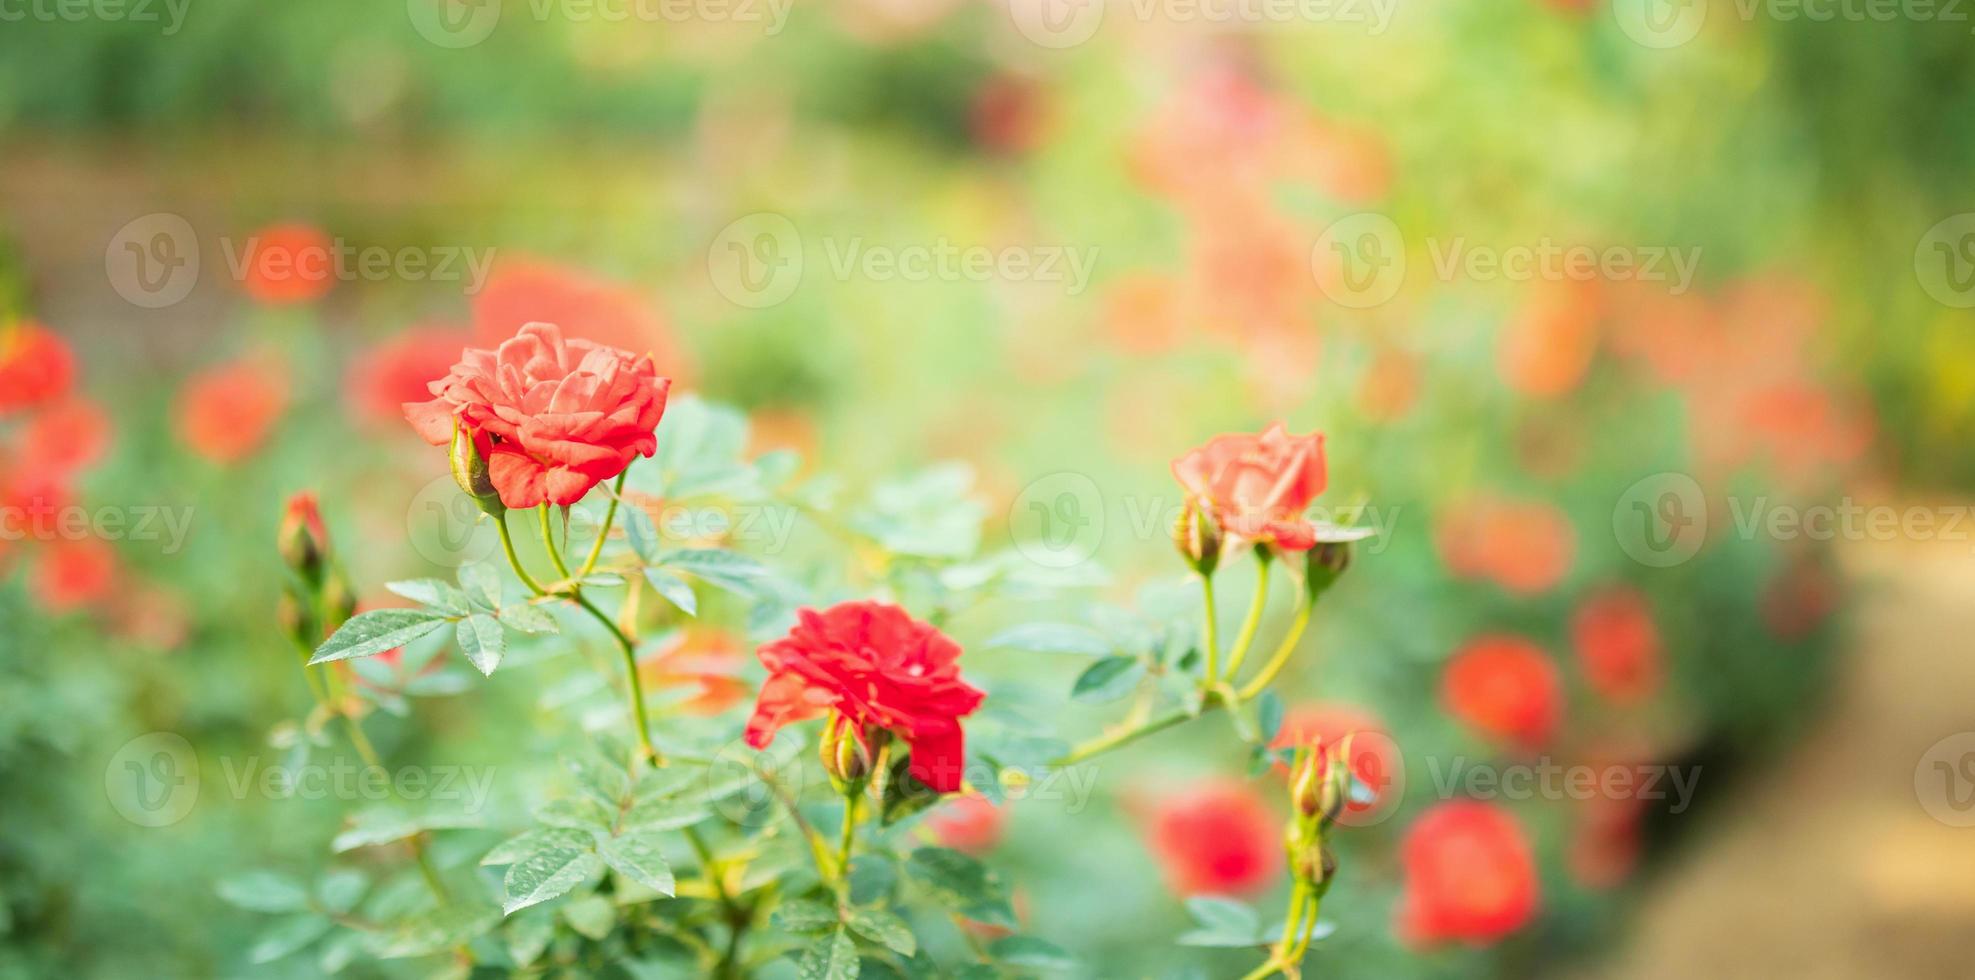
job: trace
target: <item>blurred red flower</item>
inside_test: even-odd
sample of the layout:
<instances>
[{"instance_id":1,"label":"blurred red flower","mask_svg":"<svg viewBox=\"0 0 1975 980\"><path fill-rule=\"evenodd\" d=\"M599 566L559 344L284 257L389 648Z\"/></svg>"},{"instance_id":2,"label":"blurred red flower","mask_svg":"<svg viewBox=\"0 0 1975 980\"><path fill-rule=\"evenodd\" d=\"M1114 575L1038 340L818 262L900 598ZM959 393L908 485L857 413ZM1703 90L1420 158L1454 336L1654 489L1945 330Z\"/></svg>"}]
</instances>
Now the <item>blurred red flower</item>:
<instances>
[{"instance_id":1,"label":"blurred red flower","mask_svg":"<svg viewBox=\"0 0 1975 980\"><path fill-rule=\"evenodd\" d=\"M785 637L760 647L756 654L769 671L746 729L748 744L763 749L783 725L834 710L848 719L861 743L872 726L891 732L911 746L910 773L938 793L959 790L965 763L964 733L959 720L979 707L985 694L961 680L957 662L962 648L936 628L918 621L896 606L872 600L841 603L824 611L800 609L797 623Z\"/></svg>"},{"instance_id":2,"label":"blurred red flower","mask_svg":"<svg viewBox=\"0 0 1975 980\"><path fill-rule=\"evenodd\" d=\"M1291 436L1280 421L1269 425L1261 434L1224 434L1172 461L1171 472L1190 497L1210 508L1216 520L1225 532L1248 540L1269 542L1284 550L1301 551L1315 546L1315 528L1302 513L1327 486L1322 433Z\"/></svg>"},{"instance_id":3,"label":"blurred red flower","mask_svg":"<svg viewBox=\"0 0 1975 980\"><path fill-rule=\"evenodd\" d=\"M19 433L20 447L20 466L27 469L39 469L57 479L65 479L90 465L100 457L110 441L111 425L109 418L99 405L82 398L70 397L50 404L29 416Z\"/></svg>"},{"instance_id":4,"label":"blurred red flower","mask_svg":"<svg viewBox=\"0 0 1975 980\"><path fill-rule=\"evenodd\" d=\"M1628 704L1648 698L1658 690L1661 682L1661 640L1647 600L1636 589L1619 585L1586 598L1572 618L1572 635L1578 659L1588 684L1603 697L1615 703Z\"/></svg>"},{"instance_id":5,"label":"blurred red flower","mask_svg":"<svg viewBox=\"0 0 1975 980\"><path fill-rule=\"evenodd\" d=\"M1505 382L1516 392L1534 398L1556 398L1576 388L1586 374L1596 348L1600 295L1597 285L1589 281L1559 280L1538 283L1522 307L1505 327L1498 352L1498 366Z\"/></svg>"},{"instance_id":6,"label":"blurred red flower","mask_svg":"<svg viewBox=\"0 0 1975 980\"><path fill-rule=\"evenodd\" d=\"M215 463L227 464L239 461L259 449L287 405L288 390L284 367L269 357L251 355L212 367L193 376L181 390L176 406L176 428L181 439L197 454Z\"/></svg>"},{"instance_id":7,"label":"blurred red flower","mask_svg":"<svg viewBox=\"0 0 1975 980\"><path fill-rule=\"evenodd\" d=\"M1435 526L1435 543L1447 568L1457 578L1487 578L1511 593L1527 596L1543 593L1560 582L1575 559L1576 533L1566 516L1555 505L1540 501L1518 501L1481 497L1458 502L1443 509Z\"/></svg>"},{"instance_id":8,"label":"blurred red flower","mask_svg":"<svg viewBox=\"0 0 1975 980\"><path fill-rule=\"evenodd\" d=\"M1521 823L1507 810L1483 802L1457 800L1434 804L1409 827L1400 846L1403 886L1397 917L1397 928L1403 940L1418 947L1456 940L1478 946L1494 943L1531 921L1539 905L1539 886L1532 852Z\"/></svg>"},{"instance_id":9,"label":"blurred red flower","mask_svg":"<svg viewBox=\"0 0 1975 980\"><path fill-rule=\"evenodd\" d=\"M421 324L410 328L371 347L351 363L345 376L345 393L350 410L360 422L395 425L404 418L404 403L426 400L430 395L429 386L434 379L444 377L474 340L471 333L463 328Z\"/></svg>"},{"instance_id":10,"label":"blurred red flower","mask_svg":"<svg viewBox=\"0 0 1975 980\"><path fill-rule=\"evenodd\" d=\"M1001 841L1005 820L1004 810L979 795L965 795L951 798L943 802L928 815L927 826L943 846L977 856L983 855L993 850Z\"/></svg>"},{"instance_id":11,"label":"blurred red flower","mask_svg":"<svg viewBox=\"0 0 1975 980\"><path fill-rule=\"evenodd\" d=\"M328 235L314 226L298 223L285 223L262 228L251 236L247 244L241 287L253 299L268 305L287 305L312 301L326 294L334 284L335 270L334 244Z\"/></svg>"},{"instance_id":12,"label":"blurred red flower","mask_svg":"<svg viewBox=\"0 0 1975 980\"><path fill-rule=\"evenodd\" d=\"M698 688L700 693L674 706L674 710L687 714L706 716L718 714L745 698L749 687L739 677L743 659L741 648L732 634L720 629L694 625L679 631L663 649L642 659L639 664L640 677L655 689L691 684Z\"/></svg>"},{"instance_id":13,"label":"blurred red flower","mask_svg":"<svg viewBox=\"0 0 1975 980\"><path fill-rule=\"evenodd\" d=\"M37 601L47 612L57 614L95 603L107 597L115 587L119 567L116 554L110 545L97 538L54 538L40 550L29 590Z\"/></svg>"},{"instance_id":14,"label":"blurred red flower","mask_svg":"<svg viewBox=\"0 0 1975 980\"><path fill-rule=\"evenodd\" d=\"M1219 779L1199 784L1156 803L1150 817L1148 833L1150 847L1163 868L1171 888L1180 895L1214 894L1249 895L1266 887L1284 865L1278 819L1254 790L1239 781Z\"/></svg>"},{"instance_id":15,"label":"blurred red flower","mask_svg":"<svg viewBox=\"0 0 1975 980\"><path fill-rule=\"evenodd\" d=\"M0 327L0 414L51 401L65 394L72 384L75 370L74 355L64 340L38 323L30 320Z\"/></svg>"},{"instance_id":16,"label":"blurred red flower","mask_svg":"<svg viewBox=\"0 0 1975 980\"><path fill-rule=\"evenodd\" d=\"M529 323L554 323L595 343L629 352L650 354L654 363L666 365L668 376L683 383L691 377L690 362L650 303L634 290L561 265L529 259L514 259L498 263L482 289L471 299L473 326L479 341L490 348L508 340Z\"/></svg>"},{"instance_id":17,"label":"blurred red flower","mask_svg":"<svg viewBox=\"0 0 1975 980\"><path fill-rule=\"evenodd\" d=\"M1454 717L1489 736L1528 751L1539 749L1549 741L1563 718L1562 684L1557 666L1538 646L1523 638L1507 635L1491 635L1472 640L1451 658L1443 675L1442 698L1444 706Z\"/></svg>"},{"instance_id":18,"label":"blurred red flower","mask_svg":"<svg viewBox=\"0 0 1975 980\"><path fill-rule=\"evenodd\" d=\"M576 503L598 483L619 475L637 456L651 456L656 450L655 430L664 412L671 379L658 376L651 358L585 340L565 340L560 326L534 322L494 350L468 348L446 377L428 386L435 398L402 406L413 428L433 446L450 445L456 422L471 435L485 460L493 484L506 507L525 509L547 502L563 505Z\"/></svg>"}]
</instances>

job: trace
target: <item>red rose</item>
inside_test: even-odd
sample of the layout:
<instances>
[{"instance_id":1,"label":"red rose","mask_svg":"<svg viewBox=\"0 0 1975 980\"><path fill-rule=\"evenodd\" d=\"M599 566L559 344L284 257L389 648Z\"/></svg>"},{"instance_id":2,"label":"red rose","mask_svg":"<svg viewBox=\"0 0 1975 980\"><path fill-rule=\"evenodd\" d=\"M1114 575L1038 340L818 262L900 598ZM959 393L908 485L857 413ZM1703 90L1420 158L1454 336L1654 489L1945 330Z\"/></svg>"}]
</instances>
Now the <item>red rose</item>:
<instances>
[{"instance_id":1,"label":"red rose","mask_svg":"<svg viewBox=\"0 0 1975 980\"><path fill-rule=\"evenodd\" d=\"M1579 663L1590 686L1609 701L1622 704L1636 702L1652 695L1661 683L1660 637L1645 599L1635 590L1621 586L1594 596L1581 605L1572 619L1572 632Z\"/></svg>"},{"instance_id":2,"label":"red rose","mask_svg":"<svg viewBox=\"0 0 1975 980\"><path fill-rule=\"evenodd\" d=\"M269 305L287 305L317 300L331 289L335 275L334 242L322 230L306 224L290 223L266 227L255 233L248 242L242 281L242 289L254 299Z\"/></svg>"},{"instance_id":3,"label":"red rose","mask_svg":"<svg viewBox=\"0 0 1975 980\"><path fill-rule=\"evenodd\" d=\"M977 856L983 855L993 850L1001 840L1005 819L1004 811L980 795L969 795L952 798L929 813L926 824L943 846Z\"/></svg>"},{"instance_id":4,"label":"red rose","mask_svg":"<svg viewBox=\"0 0 1975 980\"><path fill-rule=\"evenodd\" d=\"M1150 817L1149 842L1175 892L1182 895L1213 894L1243 895L1255 893L1267 886L1284 863L1279 834L1280 821L1248 784L1216 780L1158 802Z\"/></svg>"},{"instance_id":5,"label":"red rose","mask_svg":"<svg viewBox=\"0 0 1975 980\"><path fill-rule=\"evenodd\" d=\"M287 405L288 391L284 372L278 363L263 356L250 356L209 369L193 377L182 390L176 408L178 435L199 455L215 463L228 464L244 459L260 446Z\"/></svg>"},{"instance_id":6,"label":"red rose","mask_svg":"<svg viewBox=\"0 0 1975 980\"><path fill-rule=\"evenodd\" d=\"M74 355L62 339L37 323L29 321L0 328L0 414L56 399L68 391L74 377Z\"/></svg>"},{"instance_id":7,"label":"red rose","mask_svg":"<svg viewBox=\"0 0 1975 980\"><path fill-rule=\"evenodd\" d=\"M1397 915L1401 937L1417 946L1452 940L1478 945L1493 943L1527 924L1535 915L1540 897L1532 852L1521 825L1511 813L1491 804L1457 799L1428 808L1407 831L1399 849L1404 885Z\"/></svg>"},{"instance_id":8,"label":"red rose","mask_svg":"<svg viewBox=\"0 0 1975 980\"><path fill-rule=\"evenodd\" d=\"M1258 434L1225 434L1173 461L1172 473L1190 496L1210 508L1223 531L1243 539L1272 543L1285 550L1302 551L1315 546L1315 528L1302 513L1327 485L1322 435L1291 436L1279 421Z\"/></svg>"},{"instance_id":9,"label":"red rose","mask_svg":"<svg viewBox=\"0 0 1975 980\"><path fill-rule=\"evenodd\" d=\"M770 672L745 731L749 745L764 748L783 725L834 710L850 721L861 743L871 727L887 730L910 745L910 774L939 793L958 791L965 759L962 717L977 709L986 695L960 679L957 663L962 648L936 628L915 620L899 607L873 601L839 603L826 611L799 610L798 622L786 637L760 647L757 655Z\"/></svg>"},{"instance_id":10,"label":"red rose","mask_svg":"<svg viewBox=\"0 0 1975 980\"><path fill-rule=\"evenodd\" d=\"M88 467L104 452L110 440L112 426L107 414L96 403L77 397L69 397L50 404L28 417L19 434L23 468L39 468L59 479L65 479Z\"/></svg>"},{"instance_id":11,"label":"red rose","mask_svg":"<svg viewBox=\"0 0 1975 980\"><path fill-rule=\"evenodd\" d=\"M597 343L652 355L655 363L666 363L669 376L684 383L690 376L687 356L663 317L655 311L652 303L635 289L551 262L519 258L501 260L471 302L474 331L480 341L493 346L512 336L529 323L546 322L580 328L585 337Z\"/></svg>"},{"instance_id":12,"label":"red rose","mask_svg":"<svg viewBox=\"0 0 1975 980\"><path fill-rule=\"evenodd\" d=\"M1455 717L1486 734L1532 752L1546 744L1562 720L1562 685L1557 667L1536 645L1522 638L1506 635L1481 637L1468 643L1449 661L1443 679L1442 696L1447 710Z\"/></svg>"},{"instance_id":13,"label":"red rose","mask_svg":"<svg viewBox=\"0 0 1975 980\"><path fill-rule=\"evenodd\" d=\"M417 432L433 445L449 445L456 422L469 432L487 463L492 482L507 508L530 508L545 502L566 505L579 501L596 484L619 475L636 456L651 456L656 450L655 430L664 411L671 380L657 375L651 358L583 340L564 340L559 326L533 322L493 351L470 347L446 377L428 386L436 399L404 404L405 415Z\"/></svg>"},{"instance_id":14,"label":"red rose","mask_svg":"<svg viewBox=\"0 0 1975 980\"><path fill-rule=\"evenodd\" d=\"M34 575L30 582L30 591L42 607L50 613L63 613L98 602L108 596L117 584L119 565L116 554L110 545L97 538L63 539L53 540L41 551Z\"/></svg>"},{"instance_id":15,"label":"red rose","mask_svg":"<svg viewBox=\"0 0 1975 980\"><path fill-rule=\"evenodd\" d=\"M1435 530L1435 544L1449 573L1460 579L1487 578L1514 595L1529 596L1540 594L1557 585L1569 571L1575 556L1576 533L1567 516L1548 502L1476 497L1450 504L1437 518Z\"/></svg>"},{"instance_id":16,"label":"red rose","mask_svg":"<svg viewBox=\"0 0 1975 980\"><path fill-rule=\"evenodd\" d=\"M347 371L345 383L346 402L351 411L361 422L396 425L403 417L403 404L427 397L432 379L446 374L472 340L470 332L459 328L422 324L410 328L371 347L352 362Z\"/></svg>"}]
</instances>

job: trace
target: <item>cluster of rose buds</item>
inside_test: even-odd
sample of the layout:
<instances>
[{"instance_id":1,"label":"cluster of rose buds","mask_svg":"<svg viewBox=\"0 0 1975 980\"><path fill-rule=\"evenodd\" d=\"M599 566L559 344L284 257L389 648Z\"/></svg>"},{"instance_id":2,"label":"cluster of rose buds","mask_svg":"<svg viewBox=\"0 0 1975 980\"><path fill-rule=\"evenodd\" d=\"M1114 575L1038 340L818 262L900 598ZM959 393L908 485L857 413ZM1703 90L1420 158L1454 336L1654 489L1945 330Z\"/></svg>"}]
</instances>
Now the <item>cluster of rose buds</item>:
<instances>
[{"instance_id":1,"label":"cluster of rose buds","mask_svg":"<svg viewBox=\"0 0 1975 980\"><path fill-rule=\"evenodd\" d=\"M1337 821L1350 797L1350 770L1343 760L1349 757L1349 736L1334 749L1319 742L1299 748L1295 759L1290 790L1293 814L1286 831L1285 842L1290 870L1295 880L1312 890L1316 897L1321 898L1335 874L1336 859L1325 843L1326 833Z\"/></svg>"}]
</instances>

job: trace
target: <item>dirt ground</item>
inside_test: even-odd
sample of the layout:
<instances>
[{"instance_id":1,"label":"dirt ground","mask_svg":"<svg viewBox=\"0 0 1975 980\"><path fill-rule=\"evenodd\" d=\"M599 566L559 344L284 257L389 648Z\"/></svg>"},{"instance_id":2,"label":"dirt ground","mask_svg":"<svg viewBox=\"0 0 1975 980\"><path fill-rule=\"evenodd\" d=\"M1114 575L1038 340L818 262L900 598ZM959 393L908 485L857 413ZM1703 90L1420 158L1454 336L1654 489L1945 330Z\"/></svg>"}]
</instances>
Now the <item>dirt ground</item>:
<instances>
[{"instance_id":1,"label":"dirt ground","mask_svg":"<svg viewBox=\"0 0 1975 980\"><path fill-rule=\"evenodd\" d=\"M1650 888L1622 950L1588 976L1611 980L1661 980L1675 977L1794 978L1965 978L1975 976L1975 549L1964 542L1851 545L1844 558L1865 596L1853 647L1844 663L1832 709L1787 760L1747 788L1711 837L1698 843Z\"/></svg>"}]
</instances>

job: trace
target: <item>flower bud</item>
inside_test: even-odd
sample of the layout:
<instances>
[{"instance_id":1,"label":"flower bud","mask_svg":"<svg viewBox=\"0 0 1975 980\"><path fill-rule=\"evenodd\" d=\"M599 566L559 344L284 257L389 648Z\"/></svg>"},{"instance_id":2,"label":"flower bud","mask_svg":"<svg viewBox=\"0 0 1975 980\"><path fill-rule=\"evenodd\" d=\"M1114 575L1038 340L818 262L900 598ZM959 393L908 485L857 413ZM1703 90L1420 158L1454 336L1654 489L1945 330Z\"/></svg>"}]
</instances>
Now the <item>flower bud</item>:
<instances>
[{"instance_id":1,"label":"flower bud","mask_svg":"<svg viewBox=\"0 0 1975 980\"><path fill-rule=\"evenodd\" d=\"M1350 542L1321 541L1307 551L1305 583L1309 595L1313 600L1329 589L1350 565Z\"/></svg>"},{"instance_id":2,"label":"flower bud","mask_svg":"<svg viewBox=\"0 0 1975 980\"><path fill-rule=\"evenodd\" d=\"M471 431L459 425L456 419L450 451L450 464L453 477L464 493L475 500L481 510L497 518L505 514L506 508L491 480L488 464L475 441Z\"/></svg>"},{"instance_id":3,"label":"flower bud","mask_svg":"<svg viewBox=\"0 0 1975 980\"><path fill-rule=\"evenodd\" d=\"M329 550L328 534L321 518L315 496L305 491L296 493L288 500L277 536L278 549L285 564L313 589L320 584Z\"/></svg>"},{"instance_id":4,"label":"flower bud","mask_svg":"<svg viewBox=\"0 0 1975 980\"><path fill-rule=\"evenodd\" d=\"M871 774L871 752L860 737L861 733L852 722L840 715L832 715L819 749L822 764L840 790L847 794L861 787Z\"/></svg>"},{"instance_id":5,"label":"flower bud","mask_svg":"<svg viewBox=\"0 0 1975 980\"><path fill-rule=\"evenodd\" d=\"M1189 497L1175 523L1173 537L1177 549L1190 568L1202 575L1211 575L1217 566L1222 546L1222 537L1218 524L1204 503Z\"/></svg>"},{"instance_id":6,"label":"flower bud","mask_svg":"<svg viewBox=\"0 0 1975 980\"><path fill-rule=\"evenodd\" d=\"M1321 747L1306 751L1296 771L1291 788L1291 802L1297 813L1306 818L1314 817L1323 812L1325 787L1329 782L1327 776L1326 757Z\"/></svg>"}]
</instances>

